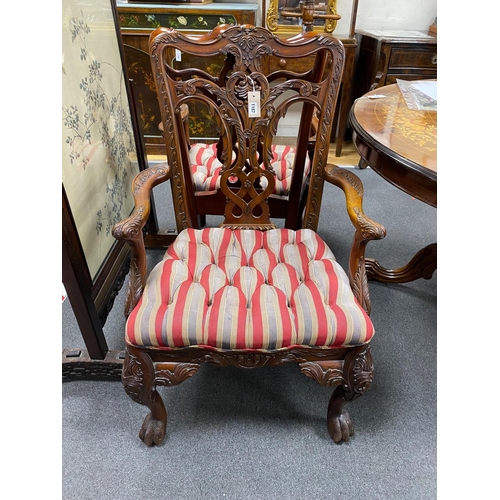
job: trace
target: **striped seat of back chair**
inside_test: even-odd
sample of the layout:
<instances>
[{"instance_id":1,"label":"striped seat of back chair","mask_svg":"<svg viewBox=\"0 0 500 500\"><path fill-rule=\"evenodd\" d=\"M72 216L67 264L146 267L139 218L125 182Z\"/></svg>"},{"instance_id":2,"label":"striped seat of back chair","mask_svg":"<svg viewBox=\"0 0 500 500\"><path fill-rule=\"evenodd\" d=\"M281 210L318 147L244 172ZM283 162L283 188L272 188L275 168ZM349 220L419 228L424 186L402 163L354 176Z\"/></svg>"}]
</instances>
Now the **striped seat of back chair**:
<instances>
[{"instance_id":1,"label":"striped seat of back chair","mask_svg":"<svg viewBox=\"0 0 500 500\"><path fill-rule=\"evenodd\" d=\"M217 158L216 143L208 144L200 143L196 143L191 146L189 153L190 157L190 166L193 179L194 187L196 191L211 191L220 188L220 172L222 165ZM273 157L271 161L271 166L276 173L274 194L287 196L289 191L290 186L295 149L291 146L273 145L272 150ZM303 187L304 186L310 170L310 160L307 155L304 171Z\"/></svg>"},{"instance_id":2,"label":"striped seat of back chair","mask_svg":"<svg viewBox=\"0 0 500 500\"><path fill-rule=\"evenodd\" d=\"M273 350L298 346L336 348L363 344L369 342L374 333L372 322L356 300L349 285L348 277L337 262L331 250L315 232L308 229L297 230L275 229L264 232L255 230L234 230L226 228L205 228L200 230L184 229L168 249L164 258L151 272L141 298L127 320L126 340L130 345L161 348L180 348L191 346L221 349Z\"/></svg>"}]
</instances>

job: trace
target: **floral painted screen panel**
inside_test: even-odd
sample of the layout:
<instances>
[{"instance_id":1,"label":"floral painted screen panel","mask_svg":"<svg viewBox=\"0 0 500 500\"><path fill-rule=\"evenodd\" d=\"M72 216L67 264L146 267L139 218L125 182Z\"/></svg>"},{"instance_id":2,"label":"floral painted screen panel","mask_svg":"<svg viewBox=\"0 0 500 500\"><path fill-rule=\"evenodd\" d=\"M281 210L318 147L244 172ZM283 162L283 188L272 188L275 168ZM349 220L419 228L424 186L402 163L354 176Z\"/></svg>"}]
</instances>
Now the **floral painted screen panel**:
<instances>
[{"instance_id":1,"label":"floral painted screen panel","mask_svg":"<svg viewBox=\"0 0 500 500\"><path fill-rule=\"evenodd\" d=\"M116 241L111 234L112 225L130 214L133 204L130 182L139 170L124 74L113 13L110 0L93 0L89 2L74 0L62 0L62 178L90 273L94 279Z\"/></svg>"}]
</instances>

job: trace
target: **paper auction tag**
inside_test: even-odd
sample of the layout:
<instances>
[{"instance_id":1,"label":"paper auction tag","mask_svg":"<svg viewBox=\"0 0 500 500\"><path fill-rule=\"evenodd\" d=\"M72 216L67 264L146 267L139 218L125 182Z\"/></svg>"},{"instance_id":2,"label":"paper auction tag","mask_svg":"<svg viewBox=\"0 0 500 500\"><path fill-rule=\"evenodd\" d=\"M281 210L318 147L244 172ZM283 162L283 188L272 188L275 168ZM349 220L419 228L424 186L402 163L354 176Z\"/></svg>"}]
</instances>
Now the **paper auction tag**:
<instances>
[{"instance_id":1,"label":"paper auction tag","mask_svg":"<svg viewBox=\"0 0 500 500\"><path fill-rule=\"evenodd\" d=\"M260 117L261 106L260 101L260 92L252 91L248 93L248 113L249 117Z\"/></svg>"}]
</instances>

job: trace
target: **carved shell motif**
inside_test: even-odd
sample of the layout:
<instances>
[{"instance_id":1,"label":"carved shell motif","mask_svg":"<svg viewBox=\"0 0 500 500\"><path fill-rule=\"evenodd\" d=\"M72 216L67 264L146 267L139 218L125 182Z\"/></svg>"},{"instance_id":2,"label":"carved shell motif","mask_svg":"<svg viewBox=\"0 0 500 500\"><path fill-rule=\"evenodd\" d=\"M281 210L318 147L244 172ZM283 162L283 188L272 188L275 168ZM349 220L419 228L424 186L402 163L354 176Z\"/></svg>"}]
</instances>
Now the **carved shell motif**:
<instances>
[{"instance_id":1,"label":"carved shell motif","mask_svg":"<svg viewBox=\"0 0 500 500\"><path fill-rule=\"evenodd\" d=\"M228 39L237 46L239 50L235 50L236 47L229 46L228 52L233 54L236 58L241 57L243 64L247 67L249 67L256 62L252 53L257 47L257 51L263 54L271 52L269 47L263 44L270 38L268 33L255 28L242 28L239 32L234 35L229 36Z\"/></svg>"},{"instance_id":2,"label":"carved shell motif","mask_svg":"<svg viewBox=\"0 0 500 500\"><path fill-rule=\"evenodd\" d=\"M299 363L300 372L311 378L321 385L324 386L331 386L338 385L345 382L342 369L333 367L325 368L317 363L313 362Z\"/></svg>"},{"instance_id":3,"label":"carved shell motif","mask_svg":"<svg viewBox=\"0 0 500 500\"><path fill-rule=\"evenodd\" d=\"M161 364L158 364L155 373L155 381L158 385L169 386L177 385L194 375L199 370L200 366L199 364L191 363L177 363L173 371L167 368L162 368Z\"/></svg>"}]
</instances>

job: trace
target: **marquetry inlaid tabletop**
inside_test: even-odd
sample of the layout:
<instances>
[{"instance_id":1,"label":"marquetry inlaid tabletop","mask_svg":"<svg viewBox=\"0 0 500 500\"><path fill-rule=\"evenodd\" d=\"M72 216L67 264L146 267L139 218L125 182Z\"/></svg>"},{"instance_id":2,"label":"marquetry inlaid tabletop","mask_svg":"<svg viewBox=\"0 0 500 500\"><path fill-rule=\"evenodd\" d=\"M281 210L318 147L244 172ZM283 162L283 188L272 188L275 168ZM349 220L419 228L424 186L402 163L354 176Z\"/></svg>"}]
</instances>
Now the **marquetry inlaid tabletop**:
<instances>
[{"instance_id":1,"label":"marquetry inlaid tabletop","mask_svg":"<svg viewBox=\"0 0 500 500\"><path fill-rule=\"evenodd\" d=\"M426 111L409 109L403 96L397 84L392 84L369 92L355 102L353 110L354 117L363 131L381 145L399 156L425 168L437 173L437 111ZM370 99L370 95L385 95L381 98Z\"/></svg>"}]
</instances>

